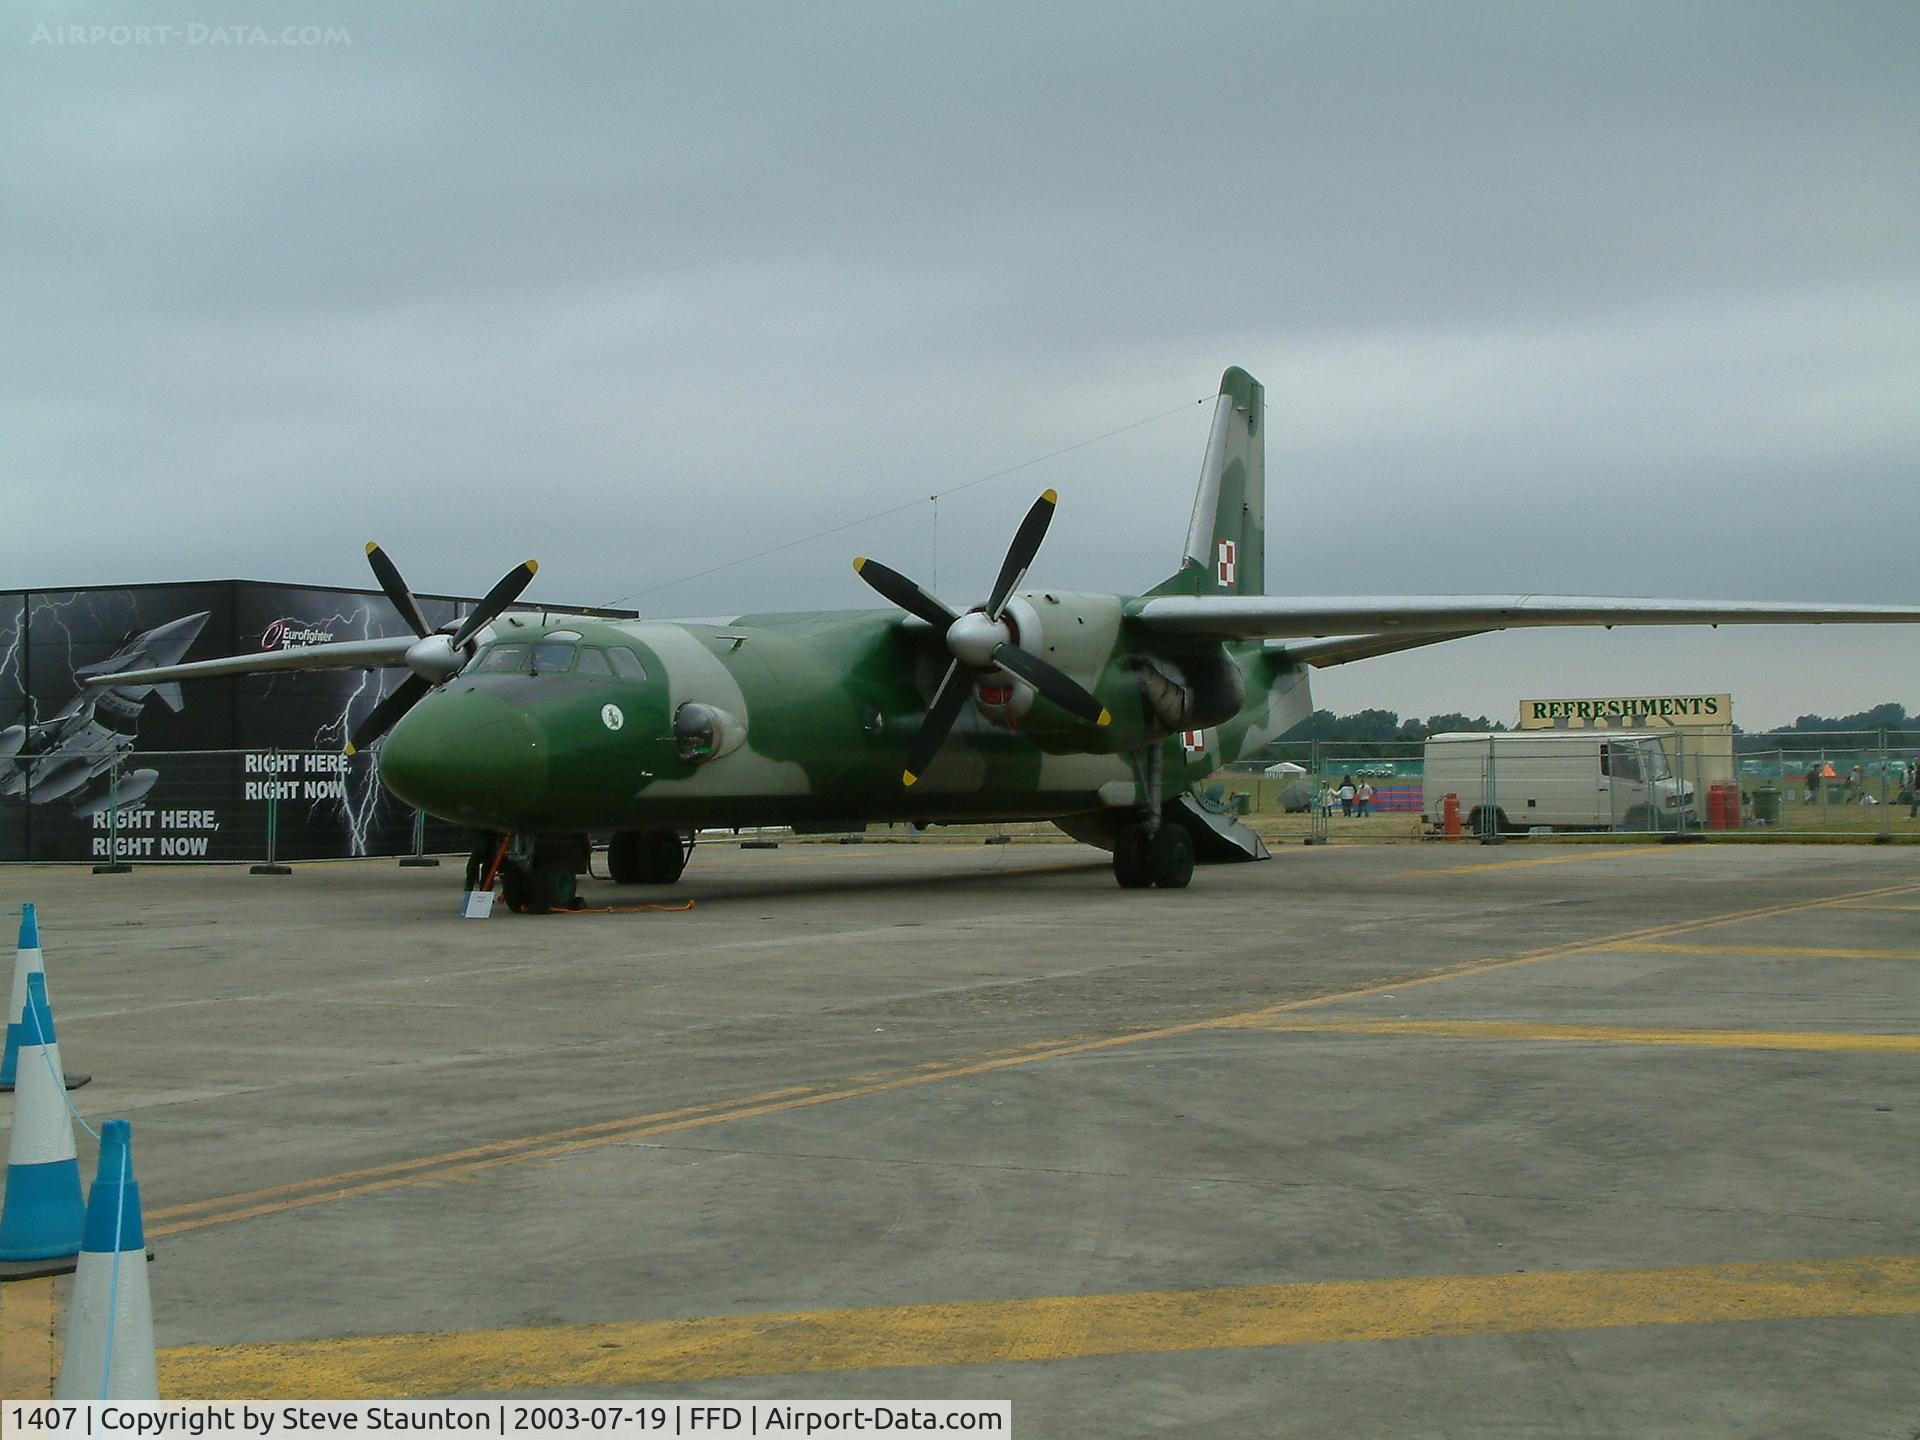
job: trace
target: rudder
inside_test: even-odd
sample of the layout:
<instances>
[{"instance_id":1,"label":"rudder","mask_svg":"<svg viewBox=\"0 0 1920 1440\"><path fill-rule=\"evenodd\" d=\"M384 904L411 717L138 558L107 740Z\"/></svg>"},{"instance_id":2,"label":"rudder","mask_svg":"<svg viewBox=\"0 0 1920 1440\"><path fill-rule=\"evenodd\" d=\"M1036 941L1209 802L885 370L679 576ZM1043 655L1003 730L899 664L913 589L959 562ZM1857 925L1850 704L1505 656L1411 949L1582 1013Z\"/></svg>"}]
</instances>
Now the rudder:
<instances>
[{"instance_id":1,"label":"rudder","mask_svg":"<svg viewBox=\"0 0 1920 1440\"><path fill-rule=\"evenodd\" d=\"M1154 595L1264 594L1264 387L1244 370L1232 366L1223 374L1180 569L1148 593Z\"/></svg>"}]
</instances>

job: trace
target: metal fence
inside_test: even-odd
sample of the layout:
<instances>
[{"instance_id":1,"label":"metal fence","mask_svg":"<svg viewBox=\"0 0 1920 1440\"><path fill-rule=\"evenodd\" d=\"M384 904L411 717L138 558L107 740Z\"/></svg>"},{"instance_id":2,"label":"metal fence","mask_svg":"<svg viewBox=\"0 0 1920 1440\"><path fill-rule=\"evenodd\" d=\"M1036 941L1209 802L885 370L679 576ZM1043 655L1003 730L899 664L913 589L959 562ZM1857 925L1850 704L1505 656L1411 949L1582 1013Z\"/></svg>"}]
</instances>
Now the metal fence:
<instances>
[{"instance_id":1,"label":"metal fence","mask_svg":"<svg viewBox=\"0 0 1920 1440\"><path fill-rule=\"evenodd\" d=\"M101 748L90 753L64 748L0 758L0 861L90 861L96 864L233 863L271 864L314 859L466 851L468 832L402 805L380 786L371 756L327 751L253 750L156 752Z\"/></svg>"},{"instance_id":2,"label":"metal fence","mask_svg":"<svg viewBox=\"0 0 1920 1440\"><path fill-rule=\"evenodd\" d=\"M1214 783L1240 795L1256 829L1270 838L1396 839L1441 837L1447 832L1446 796L1455 796L1459 829L1468 838L1499 840L1603 833L1733 839L1763 834L1894 840L1920 839L1920 798L1913 783L1920 760L1920 730L1716 735L1677 730L1659 733L1592 731L1512 731L1460 740L1302 743L1274 746L1274 757L1215 776Z\"/></svg>"}]
</instances>

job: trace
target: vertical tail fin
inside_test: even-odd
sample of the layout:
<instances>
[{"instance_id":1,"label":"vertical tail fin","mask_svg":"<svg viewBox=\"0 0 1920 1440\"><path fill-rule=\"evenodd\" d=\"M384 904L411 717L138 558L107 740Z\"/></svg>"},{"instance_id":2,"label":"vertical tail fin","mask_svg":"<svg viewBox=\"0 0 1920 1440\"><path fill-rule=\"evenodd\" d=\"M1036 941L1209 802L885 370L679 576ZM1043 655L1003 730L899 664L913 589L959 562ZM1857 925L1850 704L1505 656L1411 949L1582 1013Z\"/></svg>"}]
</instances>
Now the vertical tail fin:
<instances>
[{"instance_id":1,"label":"vertical tail fin","mask_svg":"<svg viewBox=\"0 0 1920 1440\"><path fill-rule=\"evenodd\" d=\"M1233 366L1223 374L1180 570L1148 592L1153 595L1264 594L1264 387L1243 370Z\"/></svg>"}]
</instances>

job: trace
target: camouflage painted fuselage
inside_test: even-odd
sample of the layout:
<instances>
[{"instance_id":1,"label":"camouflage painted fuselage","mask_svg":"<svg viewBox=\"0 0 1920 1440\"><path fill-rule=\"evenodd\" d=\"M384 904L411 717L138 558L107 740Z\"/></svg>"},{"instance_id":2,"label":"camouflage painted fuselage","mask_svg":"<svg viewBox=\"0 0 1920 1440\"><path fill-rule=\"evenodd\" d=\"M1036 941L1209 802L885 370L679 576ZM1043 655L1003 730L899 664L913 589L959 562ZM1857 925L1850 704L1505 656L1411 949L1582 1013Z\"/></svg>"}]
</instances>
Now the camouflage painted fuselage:
<instances>
[{"instance_id":1,"label":"camouflage painted fuselage","mask_svg":"<svg viewBox=\"0 0 1920 1440\"><path fill-rule=\"evenodd\" d=\"M889 821L942 822L1043 819L1133 812L1145 805L1146 747L1157 745L1164 760L1162 792L1168 795L1290 728L1310 711L1305 670L1255 643L1172 651L1128 622L1129 597L1028 590L1024 642L1097 695L1113 714L1112 724L1098 729L1027 693L1013 707L972 701L928 772L910 789L901 782L907 749L950 658L939 633L885 610L747 616L730 625L509 618L495 629L500 641L536 640L555 631L578 633L582 647L627 647L642 660L645 680L570 673L465 674L418 703L386 739L380 774L397 797L441 817L485 829L530 833L768 825L822 829ZM689 761L675 733L675 715L686 705L703 705L731 722L717 754ZM1165 700L1168 674L1208 676L1201 703L1177 718Z\"/></svg>"}]
</instances>

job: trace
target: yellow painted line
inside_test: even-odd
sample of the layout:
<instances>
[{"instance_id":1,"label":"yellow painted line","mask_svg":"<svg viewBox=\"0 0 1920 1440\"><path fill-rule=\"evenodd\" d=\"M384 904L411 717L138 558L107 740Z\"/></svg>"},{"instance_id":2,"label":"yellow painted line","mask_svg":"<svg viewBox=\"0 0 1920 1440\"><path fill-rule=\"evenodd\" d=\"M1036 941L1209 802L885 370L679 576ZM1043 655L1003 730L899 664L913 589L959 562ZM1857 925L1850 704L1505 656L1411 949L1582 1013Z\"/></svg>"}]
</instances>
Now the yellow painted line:
<instances>
[{"instance_id":1,"label":"yellow painted line","mask_svg":"<svg viewBox=\"0 0 1920 1440\"><path fill-rule=\"evenodd\" d=\"M1280 1032L1644 1045L1920 1054L1920 1035L1830 1032L1668 1028L1488 1021L1416 1020L1350 1020L1330 1018L1268 1021L1246 1027Z\"/></svg>"},{"instance_id":2,"label":"yellow painted line","mask_svg":"<svg viewBox=\"0 0 1920 1440\"><path fill-rule=\"evenodd\" d=\"M160 1393L171 1398L350 1399L526 1390L561 1392L746 1376L1053 1361L1087 1357L1662 1325L1920 1315L1920 1256L1868 1256L1847 1259L1614 1270L1441 1276L1067 1296L331 1339L165 1350L158 1356Z\"/></svg>"},{"instance_id":3,"label":"yellow painted line","mask_svg":"<svg viewBox=\"0 0 1920 1440\"><path fill-rule=\"evenodd\" d=\"M930 1069L924 1064L903 1071L873 1073L815 1087L802 1087L692 1105L464 1148L150 1211L148 1235L159 1238L424 1183L463 1178L504 1165L544 1159L745 1119L752 1119L1151 1041L1243 1025L1277 1015L1589 953L1621 948L1624 944L1770 916L1801 912L1837 903L1920 891L1920 884L1912 883L1749 909L1537 949L1511 957L1469 961L1380 979L1367 985L1331 993L1276 1002L1250 1011L1101 1036L1081 1037L959 1058Z\"/></svg>"},{"instance_id":4,"label":"yellow painted line","mask_svg":"<svg viewBox=\"0 0 1920 1440\"><path fill-rule=\"evenodd\" d=\"M1656 845L1642 846L1597 845L1583 848L1582 853L1406 870L1396 872L1392 878L1409 878L1433 875L1465 874L1577 863L1601 859L1661 853L1666 847Z\"/></svg>"},{"instance_id":5,"label":"yellow painted line","mask_svg":"<svg viewBox=\"0 0 1920 1440\"><path fill-rule=\"evenodd\" d=\"M56 1278L45 1277L0 1284L0 1396L13 1400L45 1399L52 1395L58 1370Z\"/></svg>"},{"instance_id":6,"label":"yellow painted line","mask_svg":"<svg viewBox=\"0 0 1920 1440\"><path fill-rule=\"evenodd\" d=\"M1885 904L1865 902L1841 902L1835 908L1875 911L1908 912L1909 913L1920 912L1920 904Z\"/></svg>"},{"instance_id":7,"label":"yellow painted line","mask_svg":"<svg viewBox=\"0 0 1920 1440\"><path fill-rule=\"evenodd\" d=\"M1852 947L1775 946L1765 945L1716 945L1627 942L1609 948L1632 953L1668 953L1675 954L1773 956L1804 958L1842 958L1920 960L1920 951L1868 949Z\"/></svg>"}]
</instances>

